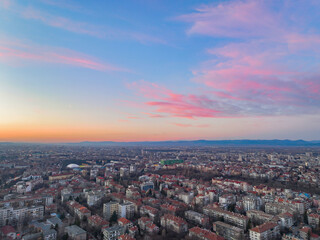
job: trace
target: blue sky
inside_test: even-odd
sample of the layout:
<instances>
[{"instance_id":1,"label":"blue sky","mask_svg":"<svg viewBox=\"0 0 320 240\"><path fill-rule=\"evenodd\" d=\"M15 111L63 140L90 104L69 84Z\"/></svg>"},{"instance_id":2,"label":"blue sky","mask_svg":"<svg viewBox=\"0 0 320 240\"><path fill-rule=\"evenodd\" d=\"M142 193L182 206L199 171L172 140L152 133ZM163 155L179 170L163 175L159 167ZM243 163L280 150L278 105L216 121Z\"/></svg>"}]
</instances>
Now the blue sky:
<instances>
[{"instance_id":1,"label":"blue sky","mask_svg":"<svg viewBox=\"0 0 320 240\"><path fill-rule=\"evenodd\" d=\"M320 129L318 125L320 99L319 60L320 30L319 1L128 1L64 1L60 0L18 1L0 0L0 130L3 141L46 141L109 140L124 141L129 140L215 139L266 138L318 139Z\"/></svg>"}]
</instances>

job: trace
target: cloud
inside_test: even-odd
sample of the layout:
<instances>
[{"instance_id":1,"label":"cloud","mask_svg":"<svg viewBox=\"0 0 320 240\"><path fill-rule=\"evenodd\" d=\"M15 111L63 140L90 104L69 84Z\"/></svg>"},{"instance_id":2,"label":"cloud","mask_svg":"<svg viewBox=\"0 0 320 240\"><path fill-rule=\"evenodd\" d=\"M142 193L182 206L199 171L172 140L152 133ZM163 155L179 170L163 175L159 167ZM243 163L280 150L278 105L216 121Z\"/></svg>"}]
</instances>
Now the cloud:
<instances>
[{"instance_id":1,"label":"cloud","mask_svg":"<svg viewBox=\"0 0 320 240\"><path fill-rule=\"evenodd\" d=\"M190 127L194 127L203 128L210 127L210 125L206 124L202 124L196 125L190 124L176 123L171 123L174 125L180 127L188 127L186 128Z\"/></svg>"},{"instance_id":2,"label":"cloud","mask_svg":"<svg viewBox=\"0 0 320 240\"><path fill-rule=\"evenodd\" d=\"M155 109L156 114L152 113L147 113L152 117L176 117L183 118L192 119L200 117L208 118L217 117L221 117L221 115L227 116L229 110L231 111L232 107L225 104L221 104L213 100L208 97L203 95L187 94L181 94L175 93L170 90L156 84L142 81L132 83L129 87L137 91L146 98L153 99L153 101L146 101L144 105ZM223 108L225 112L221 112Z\"/></svg>"},{"instance_id":3,"label":"cloud","mask_svg":"<svg viewBox=\"0 0 320 240\"><path fill-rule=\"evenodd\" d=\"M14 0L0 0L0 7L3 7L5 9L9 9L12 3L10 3Z\"/></svg>"},{"instance_id":4,"label":"cloud","mask_svg":"<svg viewBox=\"0 0 320 240\"><path fill-rule=\"evenodd\" d=\"M165 118L166 116L159 114L150 113L146 112L141 112L146 115L147 115L151 118Z\"/></svg>"},{"instance_id":5,"label":"cloud","mask_svg":"<svg viewBox=\"0 0 320 240\"><path fill-rule=\"evenodd\" d=\"M37 10L33 8L29 7L22 12L22 16L27 19L37 20L43 23L52 27L60 28L71 32L90 35L96 37L102 38L106 36L106 34L101 27L100 27L90 24L84 22L74 21L65 17L57 16Z\"/></svg>"},{"instance_id":6,"label":"cloud","mask_svg":"<svg viewBox=\"0 0 320 240\"><path fill-rule=\"evenodd\" d=\"M60 8L67 9L71 11L86 13L87 11L87 9L85 9L82 7L76 4L75 2L71 3L71 1L57 0L39 0L43 3L52 6Z\"/></svg>"},{"instance_id":7,"label":"cloud","mask_svg":"<svg viewBox=\"0 0 320 240\"><path fill-rule=\"evenodd\" d=\"M127 71L129 70L107 63L103 62L92 57L78 52L63 48L50 47L44 46L40 46L29 42L28 44L12 39L11 40L7 39L8 40L0 40L0 61L7 63L28 63L28 64L32 62L43 63L43 62L50 63L68 65L100 71Z\"/></svg>"},{"instance_id":8,"label":"cloud","mask_svg":"<svg viewBox=\"0 0 320 240\"><path fill-rule=\"evenodd\" d=\"M229 1L218 4L204 5L195 9L195 13L182 15L176 18L178 20L192 23L191 27L187 32L190 34L201 34L217 37L229 37L244 38L256 36L268 36L270 32L281 31L278 22L279 16L269 11L264 1L257 1L252 0L248 1Z\"/></svg>"},{"instance_id":9,"label":"cloud","mask_svg":"<svg viewBox=\"0 0 320 240\"><path fill-rule=\"evenodd\" d=\"M302 17L300 9L313 11L317 15L316 7L319 11L320 5L308 4L298 1L294 3L283 1L272 2L247 0L248 1L225 1L219 4L202 5L192 13L178 16L177 20L187 22L191 25L186 31L188 35L201 35L210 39L223 38L225 45L213 46L205 51L209 59L203 62L199 66L193 67L193 81L200 85L202 89L186 94L175 93L165 88L152 83L148 84L144 83L139 85L139 92L150 100L145 104L160 113L175 117L195 118L206 117L212 118L223 117L260 116L312 114L319 113L320 101L320 44L319 23L316 28L314 18Z\"/></svg>"},{"instance_id":10,"label":"cloud","mask_svg":"<svg viewBox=\"0 0 320 240\"><path fill-rule=\"evenodd\" d=\"M160 37L150 34L135 31L131 30L124 30L108 26L99 25L81 21L75 20L70 18L49 13L43 10L32 6L24 7L21 5L3 0L0 3L0 7L3 7L17 15L18 15L25 19L30 20L37 21L48 26L60 29L74 33L79 34L88 35L94 37L105 39L128 40L132 40L144 44L154 43L155 44L167 44L167 42ZM73 11L82 12L84 9L79 6L59 1L41 0L46 4L53 6L65 8Z\"/></svg>"}]
</instances>

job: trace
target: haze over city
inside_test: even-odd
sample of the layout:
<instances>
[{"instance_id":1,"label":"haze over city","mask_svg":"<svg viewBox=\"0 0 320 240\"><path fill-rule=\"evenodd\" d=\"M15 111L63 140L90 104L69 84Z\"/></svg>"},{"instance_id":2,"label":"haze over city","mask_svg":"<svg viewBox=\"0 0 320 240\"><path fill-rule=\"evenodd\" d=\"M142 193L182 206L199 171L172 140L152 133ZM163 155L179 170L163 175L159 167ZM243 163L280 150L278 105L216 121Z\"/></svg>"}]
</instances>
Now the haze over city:
<instances>
[{"instance_id":1,"label":"haze over city","mask_svg":"<svg viewBox=\"0 0 320 240\"><path fill-rule=\"evenodd\" d=\"M319 106L320 102L319 58L320 32L320 2L315 0L303 1L181 1L80 1L44 0L34 1L0 0L0 142L46 142L111 141L150 141L212 139L292 139L319 140L320 126Z\"/></svg>"}]
</instances>

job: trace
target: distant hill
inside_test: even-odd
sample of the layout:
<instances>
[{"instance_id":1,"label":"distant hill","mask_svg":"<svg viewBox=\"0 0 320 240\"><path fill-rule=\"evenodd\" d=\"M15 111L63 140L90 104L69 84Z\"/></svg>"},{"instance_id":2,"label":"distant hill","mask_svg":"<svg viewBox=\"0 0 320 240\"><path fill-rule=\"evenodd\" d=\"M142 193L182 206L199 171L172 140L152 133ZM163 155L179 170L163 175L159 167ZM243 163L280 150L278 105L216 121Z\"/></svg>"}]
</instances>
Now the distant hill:
<instances>
[{"instance_id":1,"label":"distant hill","mask_svg":"<svg viewBox=\"0 0 320 240\"><path fill-rule=\"evenodd\" d=\"M257 147L294 147L320 147L320 140L311 141L299 140L280 140L276 139L272 140L254 140L243 139L239 140L192 140L170 141L153 141L131 142L126 142L104 141L90 141L67 143L55 143L59 145L80 146L133 146L164 147L178 147L183 146L192 147L219 146L224 147L222 146ZM31 145L35 144L48 145L43 143L24 143L4 142L0 142L0 146L9 145Z\"/></svg>"},{"instance_id":2,"label":"distant hill","mask_svg":"<svg viewBox=\"0 0 320 240\"><path fill-rule=\"evenodd\" d=\"M155 141L133 142L116 142L110 141L92 142L88 141L76 143L69 143L73 145L92 146L174 146L233 146L296 146L305 147L320 146L320 141L315 141L293 140L277 140L279 139L271 140L250 140L245 139L241 140L195 140L187 141L189 140L181 141Z\"/></svg>"}]
</instances>

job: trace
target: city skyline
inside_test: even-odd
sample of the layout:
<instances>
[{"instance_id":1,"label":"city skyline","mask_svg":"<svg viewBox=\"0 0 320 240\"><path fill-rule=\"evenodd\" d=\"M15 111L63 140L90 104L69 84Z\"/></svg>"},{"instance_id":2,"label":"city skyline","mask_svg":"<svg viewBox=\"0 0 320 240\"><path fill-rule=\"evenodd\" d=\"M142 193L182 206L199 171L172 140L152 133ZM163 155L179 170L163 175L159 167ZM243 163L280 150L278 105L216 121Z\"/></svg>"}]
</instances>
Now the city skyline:
<instances>
[{"instance_id":1,"label":"city skyline","mask_svg":"<svg viewBox=\"0 0 320 240\"><path fill-rule=\"evenodd\" d=\"M0 0L0 142L70 142L93 141L152 141L208 139L212 140L233 139L292 139L319 140L320 102L320 46L320 3L315 1L126 1L121 3L117 1L102 2L41 0L37 1L18 1Z\"/></svg>"}]
</instances>

